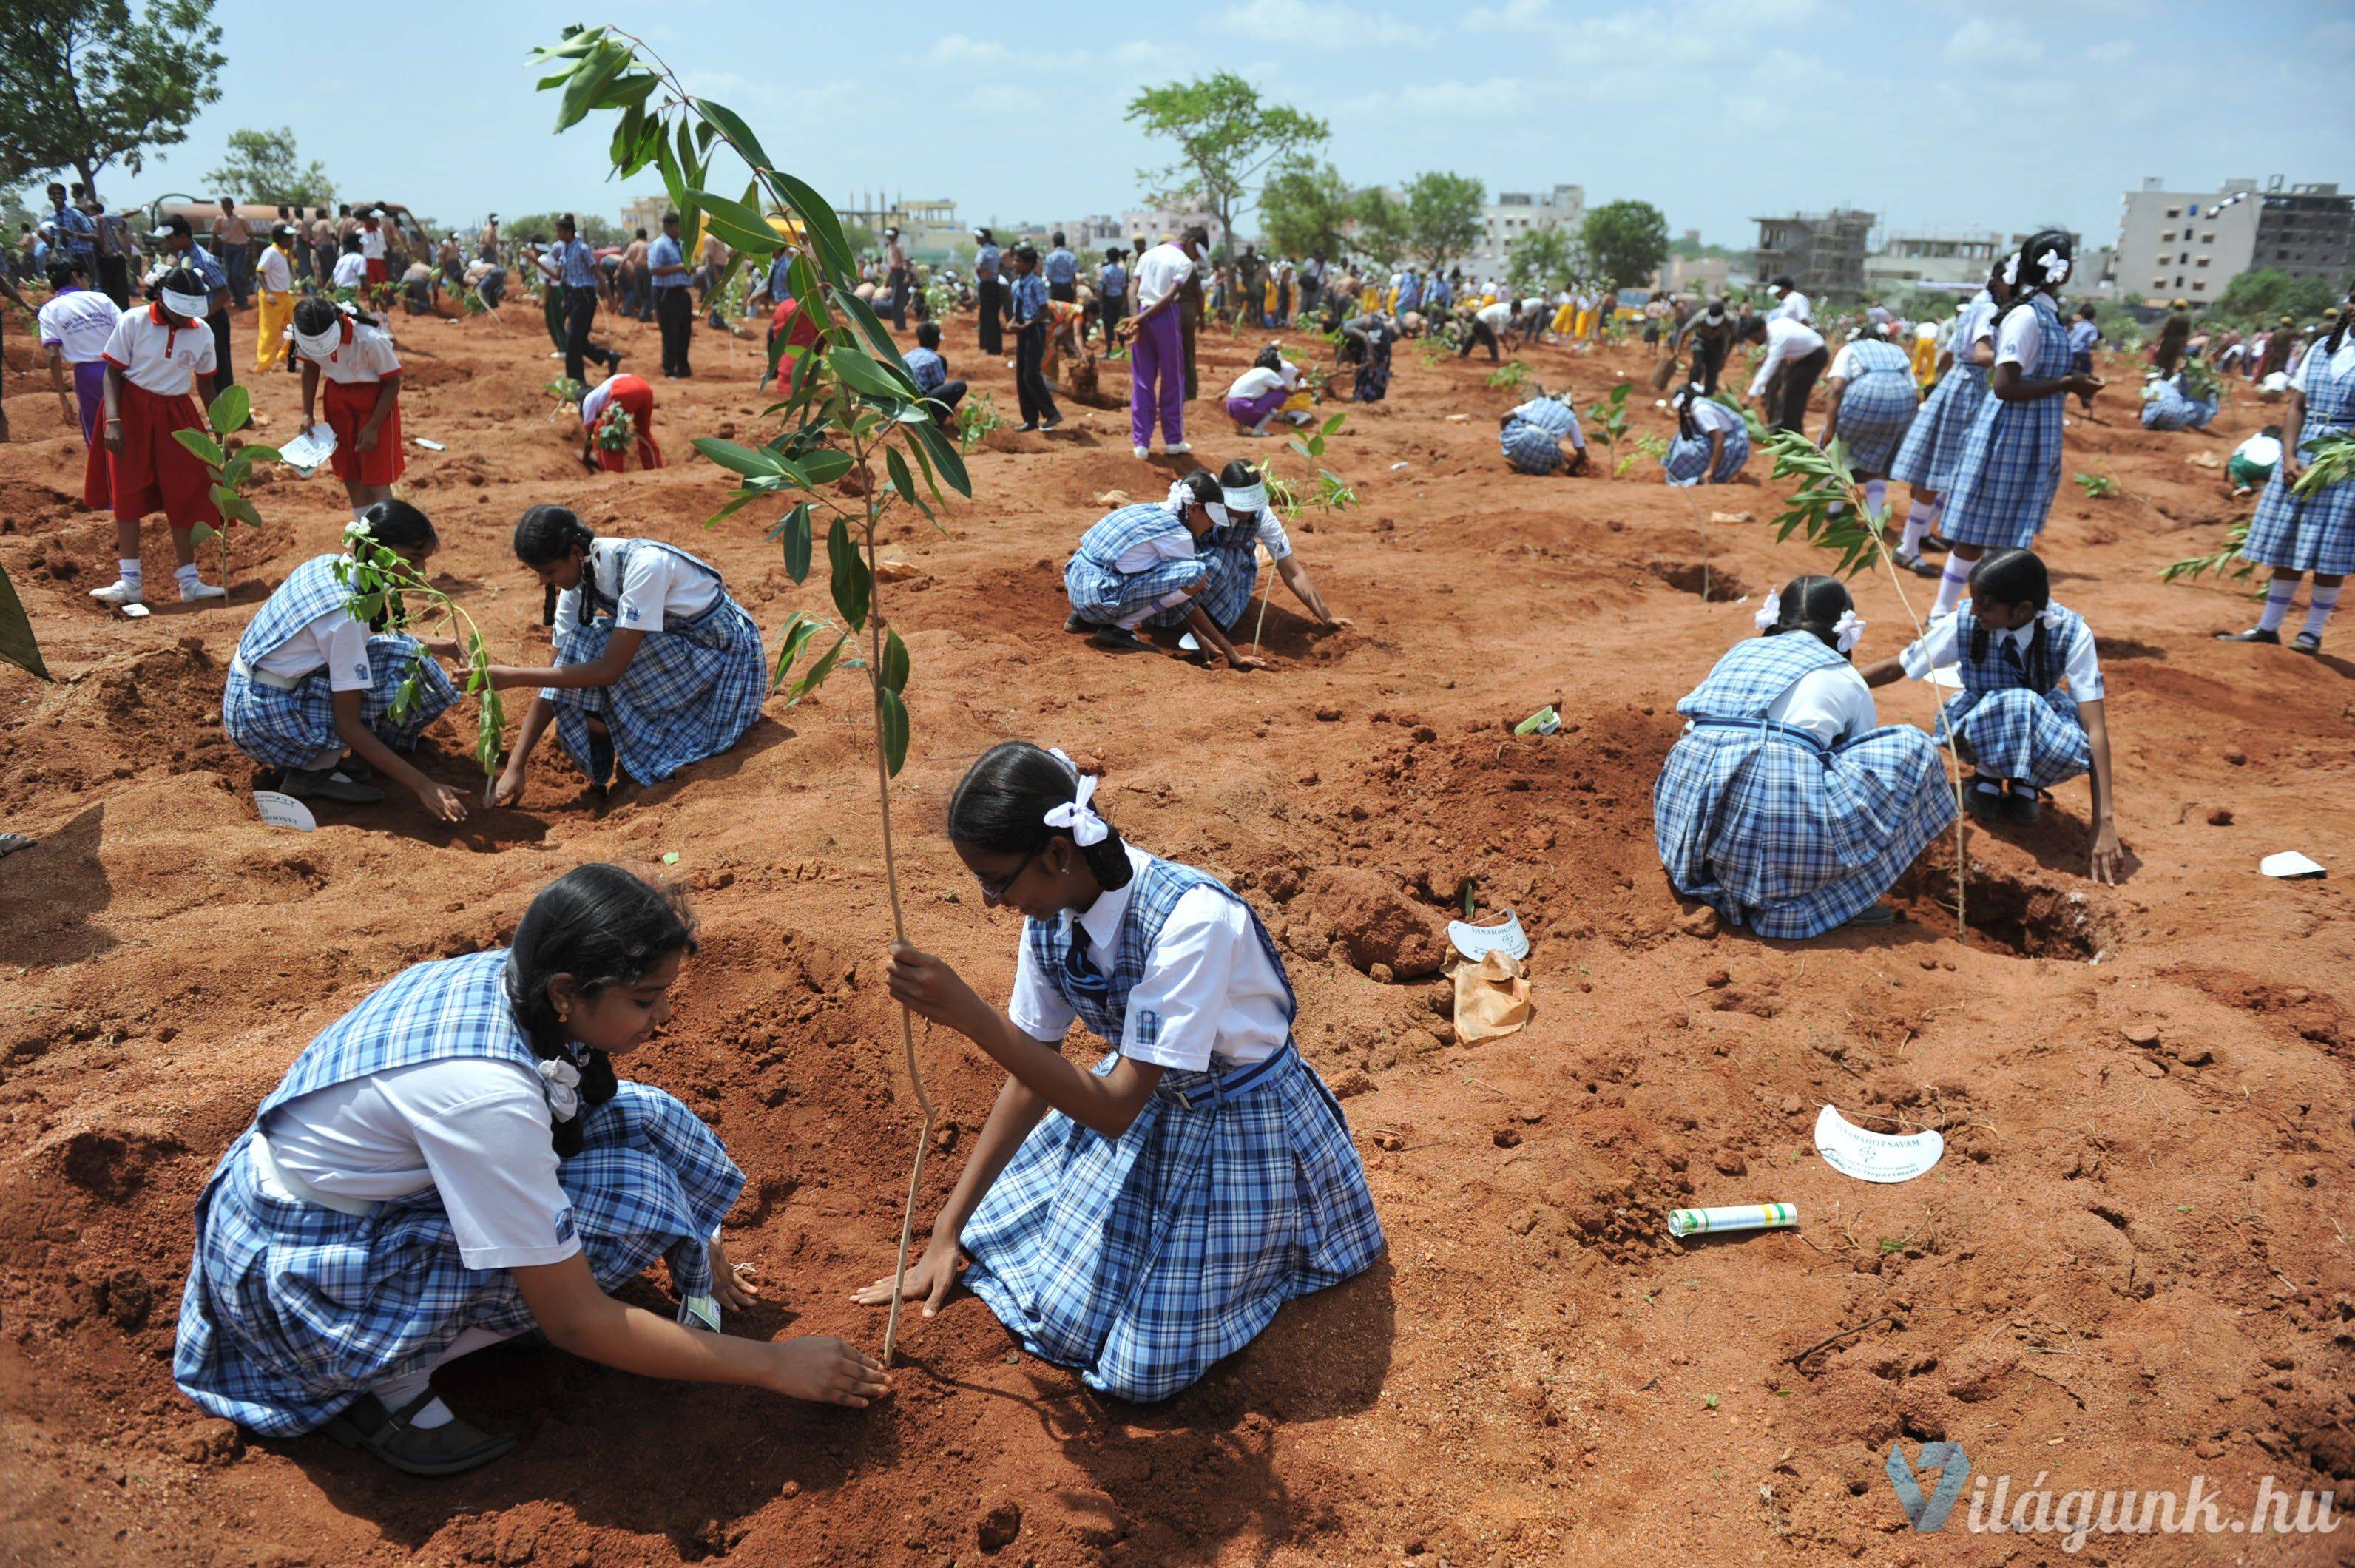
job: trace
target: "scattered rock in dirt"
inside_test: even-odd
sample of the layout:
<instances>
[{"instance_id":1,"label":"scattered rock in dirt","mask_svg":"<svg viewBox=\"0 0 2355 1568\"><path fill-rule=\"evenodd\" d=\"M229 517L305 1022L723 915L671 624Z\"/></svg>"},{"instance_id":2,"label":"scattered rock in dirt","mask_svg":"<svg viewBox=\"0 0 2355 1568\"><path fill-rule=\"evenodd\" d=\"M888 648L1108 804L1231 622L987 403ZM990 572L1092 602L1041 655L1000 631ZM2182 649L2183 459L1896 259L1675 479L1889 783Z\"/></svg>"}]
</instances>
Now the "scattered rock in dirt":
<instances>
[{"instance_id":1,"label":"scattered rock in dirt","mask_svg":"<svg viewBox=\"0 0 2355 1568\"><path fill-rule=\"evenodd\" d=\"M2206 816L2206 821L2211 826L2223 827L2232 825L2234 820L2234 814L2229 807L2218 807L2210 811Z\"/></svg>"},{"instance_id":2,"label":"scattered rock in dirt","mask_svg":"<svg viewBox=\"0 0 2355 1568\"><path fill-rule=\"evenodd\" d=\"M1373 870L1349 867L1327 867L1313 872L1294 901L1295 912L1304 909L1329 931L1332 941L1345 949L1348 963L1364 972L1379 965L1387 966L1394 978L1420 978L1438 972L1447 952L1442 924L1431 912L1410 901L1391 880Z\"/></svg>"},{"instance_id":3,"label":"scattered rock in dirt","mask_svg":"<svg viewBox=\"0 0 2355 1568\"><path fill-rule=\"evenodd\" d=\"M984 1552L995 1554L1012 1543L1019 1534L1023 1519L1022 1509L1009 1500L993 1509L979 1521L976 1533L979 1546Z\"/></svg>"},{"instance_id":4,"label":"scattered rock in dirt","mask_svg":"<svg viewBox=\"0 0 2355 1568\"><path fill-rule=\"evenodd\" d=\"M135 1331L144 1327L150 1317L154 1301L154 1291L144 1275L136 1269L126 1268L113 1272L101 1285L99 1291L101 1304L116 1324L126 1331Z\"/></svg>"},{"instance_id":5,"label":"scattered rock in dirt","mask_svg":"<svg viewBox=\"0 0 2355 1568\"><path fill-rule=\"evenodd\" d=\"M1703 904L1685 915L1678 923L1678 928L1684 934L1702 940L1711 940L1718 934L1721 927L1721 917L1713 906Z\"/></svg>"},{"instance_id":6,"label":"scattered rock in dirt","mask_svg":"<svg viewBox=\"0 0 2355 1568\"><path fill-rule=\"evenodd\" d=\"M2146 1023L2128 1026L2122 1031L2125 1039L2130 1043L2146 1048L2158 1045L2162 1033L2157 1025Z\"/></svg>"},{"instance_id":7,"label":"scattered rock in dirt","mask_svg":"<svg viewBox=\"0 0 2355 1568\"><path fill-rule=\"evenodd\" d=\"M1714 1159L1715 1168L1720 1174L1731 1177L1739 1177L1747 1175L1747 1162L1740 1152L1728 1149L1719 1151Z\"/></svg>"},{"instance_id":8,"label":"scattered rock in dirt","mask_svg":"<svg viewBox=\"0 0 2355 1568\"><path fill-rule=\"evenodd\" d=\"M1517 1147L1522 1142L1522 1135L1518 1128L1508 1125L1496 1128L1491 1136L1496 1147L1506 1149Z\"/></svg>"}]
</instances>

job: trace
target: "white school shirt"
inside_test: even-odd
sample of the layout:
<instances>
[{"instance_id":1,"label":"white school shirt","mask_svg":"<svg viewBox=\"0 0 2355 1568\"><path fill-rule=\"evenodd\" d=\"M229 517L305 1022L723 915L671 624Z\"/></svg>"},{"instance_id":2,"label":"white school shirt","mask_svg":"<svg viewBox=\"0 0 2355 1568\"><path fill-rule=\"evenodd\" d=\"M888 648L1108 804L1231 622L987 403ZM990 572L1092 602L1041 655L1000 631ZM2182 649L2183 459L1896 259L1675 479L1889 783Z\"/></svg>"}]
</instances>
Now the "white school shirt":
<instances>
[{"instance_id":1,"label":"white school shirt","mask_svg":"<svg viewBox=\"0 0 2355 1568\"><path fill-rule=\"evenodd\" d=\"M336 288L358 288L366 283L366 260L360 252L344 252L338 257L332 273L332 285Z\"/></svg>"},{"instance_id":2,"label":"white school shirt","mask_svg":"<svg viewBox=\"0 0 2355 1568\"><path fill-rule=\"evenodd\" d=\"M1795 289L1785 293L1772 310L1767 313L1768 319L1787 318L1805 324L1811 321L1811 302L1807 296Z\"/></svg>"},{"instance_id":3,"label":"white school shirt","mask_svg":"<svg viewBox=\"0 0 2355 1568\"><path fill-rule=\"evenodd\" d=\"M2270 467L2279 463L2283 443L2277 439L2259 433L2245 439L2235 450L2232 455L2253 464L2262 467Z\"/></svg>"},{"instance_id":4,"label":"white school shirt","mask_svg":"<svg viewBox=\"0 0 2355 1568\"><path fill-rule=\"evenodd\" d=\"M1241 373L1231 387L1227 395L1231 399L1250 400L1279 389L1289 388L1286 380L1278 371L1254 366Z\"/></svg>"},{"instance_id":5,"label":"white school shirt","mask_svg":"<svg viewBox=\"0 0 2355 1568\"><path fill-rule=\"evenodd\" d=\"M1828 377L1840 379L1846 381L1854 379L1858 374L1856 363L1858 342L1845 344L1834 357L1828 372Z\"/></svg>"},{"instance_id":6,"label":"white school shirt","mask_svg":"<svg viewBox=\"0 0 2355 1568\"><path fill-rule=\"evenodd\" d=\"M174 397L188 394L197 375L210 375L218 368L214 336L204 321L174 329L156 318L160 306L150 305L122 311L102 350L102 357L122 371L130 383L158 396Z\"/></svg>"},{"instance_id":7,"label":"white school shirt","mask_svg":"<svg viewBox=\"0 0 2355 1568\"><path fill-rule=\"evenodd\" d=\"M1243 1067L1266 1060L1283 1047L1289 1036L1284 980L1253 932L1251 915L1242 903L1209 888L1195 888L1178 900L1146 960L1144 975L1130 993L1119 1051L1131 1059L1178 1071L1201 1072L1213 1066ZM1007 1016L1027 1034L1050 1045L1060 1043L1078 1014L1036 965L1027 938L1021 944ZM1058 917L1079 924L1089 958L1107 976L1133 883L1102 894L1086 911ZM1136 1021L1143 1012L1159 1018L1158 1040L1149 1045L1136 1040ZM1129 846L1129 863L1141 874L1150 857Z\"/></svg>"},{"instance_id":8,"label":"white school shirt","mask_svg":"<svg viewBox=\"0 0 2355 1568\"><path fill-rule=\"evenodd\" d=\"M1149 249L1134 265L1139 312L1149 309L1178 291L1191 277L1196 262L1176 243L1164 243Z\"/></svg>"},{"instance_id":9,"label":"white school shirt","mask_svg":"<svg viewBox=\"0 0 2355 1568\"><path fill-rule=\"evenodd\" d=\"M1487 325L1493 331L1501 331L1509 326L1514 316L1514 306L1511 303L1500 300L1483 308L1475 314L1475 319Z\"/></svg>"},{"instance_id":10,"label":"white school shirt","mask_svg":"<svg viewBox=\"0 0 2355 1568\"><path fill-rule=\"evenodd\" d=\"M1261 511L1255 531L1257 542L1267 549L1271 560L1279 561L1288 558L1294 553L1286 532L1279 517L1273 507Z\"/></svg>"},{"instance_id":11,"label":"white school shirt","mask_svg":"<svg viewBox=\"0 0 2355 1568\"><path fill-rule=\"evenodd\" d=\"M325 378L343 384L372 384L400 377L401 369L392 338L380 329L354 322L352 341L339 345L324 361L311 358L296 346L295 357L316 366Z\"/></svg>"},{"instance_id":12,"label":"white school shirt","mask_svg":"<svg viewBox=\"0 0 2355 1568\"><path fill-rule=\"evenodd\" d=\"M550 1139L552 1118L539 1079L521 1063L489 1058L458 1058L421 1063L353 1080L299 1097L273 1110L264 1131L272 1156L291 1177L326 1196L365 1203L402 1198L432 1187L444 1204L465 1266L485 1270L557 1264L581 1251Z\"/></svg>"},{"instance_id":13,"label":"white school shirt","mask_svg":"<svg viewBox=\"0 0 2355 1568\"><path fill-rule=\"evenodd\" d=\"M1949 667L1958 663L1957 613L1951 612L1932 620L1923 636L1904 649L1899 659L1906 676L1916 680L1925 679L1933 669ZM2072 697L2080 702L2102 699L2105 690L2094 639L2089 625L2083 625L2077 636L2064 653L2063 673ZM2035 628L2034 622L2010 632L1990 632L1991 639L2009 640L2019 651L2023 662Z\"/></svg>"},{"instance_id":14,"label":"white school shirt","mask_svg":"<svg viewBox=\"0 0 2355 1568\"><path fill-rule=\"evenodd\" d=\"M321 613L255 664L261 672L291 679L301 679L324 667L327 671L331 691L365 691L373 685L368 653L369 628L345 606Z\"/></svg>"},{"instance_id":15,"label":"white school shirt","mask_svg":"<svg viewBox=\"0 0 2355 1568\"><path fill-rule=\"evenodd\" d=\"M1688 409L1704 441L1710 432L1719 431L1729 432L1745 428L1743 422L1738 414L1710 398L1697 398L1689 404Z\"/></svg>"},{"instance_id":16,"label":"white school shirt","mask_svg":"<svg viewBox=\"0 0 2355 1568\"><path fill-rule=\"evenodd\" d=\"M717 582L666 549L634 551L629 571L621 576L619 593L613 592L618 539L595 539L585 554L583 572L595 572L595 581L606 598L617 601L614 622L618 628L653 633L664 630L668 613L690 620L710 609L722 592ZM577 586L559 594L555 623L557 641L581 627L582 590Z\"/></svg>"},{"instance_id":17,"label":"white school shirt","mask_svg":"<svg viewBox=\"0 0 2355 1568\"><path fill-rule=\"evenodd\" d=\"M122 313L106 295L93 289L74 289L53 295L37 311L39 339L44 346L57 346L65 363L76 365L101 360Z\"/></svg>"},{"instance_id":18,"label":"white school shirt","mask_svg":"<svg viewBox=\"0 0 2355 1568\"><path fill-rule=\"evenodd\" d=\"M1997 333L1995 364L2000 365L2008 363L2020 365L2024 371L2035 364L2041 348L2042 327L2038 313L2030 305L2023 305L2008 313Z\"/></svg>"},{"instance_id":19,"label":"white school shirt","mask_svg":"<svg viewBox=\"0 0 2355 1568\"><path fill-rule=\"evenodd\" d=\"M1844 663L1809 671L1792 683L1765 710L1766 719L1808 732L1826 746L1834 746L1878 727L1877 709L1870 689L1854 666ZM1795 632L1784 635L1804 636L1813 634Z\"/></svg>"},{"instance_id":20,"label":"white school shirt","mask_svg":"<svg viewBox=\"0 0 2355 1568\"><path fill-rule=\"evenodd\" d=\"M2310 395L2314 389L2315 368L2321 357L2319 350L2328 344L2327 336L2309 346L2290 379L2290 385ZM2333 378L2343 378L2355 369L2355 331L2350 331L2334 354L2328 356L2329 372Z\"/></svg>"},{"instance_id":21,"label":"white school shirt","mask_svg":"<svg viewBox=\"0 0 2355 1568\"><path fill-rule=\"evenodd\" d=\"M292 283L291 265L287 254L273 244L264 248L257 268L261 287L272 293L291 293Z\"/></svg>"},{"instance_id":22,"label":"white school shirt","mask_svg":"<svg viewBox=\"0 0 2355 1568\"><path fill-rule=\"evenodd\" d=\"M610 376L606 379L589 390L580 405L581 422L584 427L593 427L601 417L612 397L617 378Z\"/></svg>"},{"instance_id":23,"label":"white school shirt","mask_svg":"<svg viewBox=\"0 0 2355 1568\"><path fill-rule=\"evenodd\" d=\"M1767 352L1749 389L1749 396L1754 399L1762 394L1774 369L1785 361L1802 358L1825 347L1825 341L1819 334L1798 319L1778 314L1766 319Z\"/></svg>"},{"instance_id":24,"label":"white school shirt","mask_svg":"<svg viewBox=\"0 0 2355 1568\"><path fill-rule=\"evenodd\" d=\"M374 228L364 227L360 229L361 246L361 254L364 259L383 259L387 252L385 232L380 225Z\"/></svg>"}]
</instances>

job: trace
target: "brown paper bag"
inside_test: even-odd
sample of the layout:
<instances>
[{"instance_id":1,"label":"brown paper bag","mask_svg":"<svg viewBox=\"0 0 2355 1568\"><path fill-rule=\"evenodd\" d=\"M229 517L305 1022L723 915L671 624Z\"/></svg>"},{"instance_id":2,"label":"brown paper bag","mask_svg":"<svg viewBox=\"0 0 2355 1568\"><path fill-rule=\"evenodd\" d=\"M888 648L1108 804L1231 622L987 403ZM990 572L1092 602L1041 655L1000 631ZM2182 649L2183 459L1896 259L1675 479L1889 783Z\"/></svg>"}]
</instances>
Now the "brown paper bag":
<instances>
[{"instance_id":1,"label":"brown paper bag","mask_svg":"<svg viewBox=\"0 0 2355 1568\"><path fill-rule=\"evenodd\" d=\"M1459 1044L1470 1044L1508 1036L1525 1028L1532 1013L1529 985L1520 962L1501 952L1492 952L1477 964L1459 963L1454 971L1455 1031Z\"/></svg>"}]
</instances>

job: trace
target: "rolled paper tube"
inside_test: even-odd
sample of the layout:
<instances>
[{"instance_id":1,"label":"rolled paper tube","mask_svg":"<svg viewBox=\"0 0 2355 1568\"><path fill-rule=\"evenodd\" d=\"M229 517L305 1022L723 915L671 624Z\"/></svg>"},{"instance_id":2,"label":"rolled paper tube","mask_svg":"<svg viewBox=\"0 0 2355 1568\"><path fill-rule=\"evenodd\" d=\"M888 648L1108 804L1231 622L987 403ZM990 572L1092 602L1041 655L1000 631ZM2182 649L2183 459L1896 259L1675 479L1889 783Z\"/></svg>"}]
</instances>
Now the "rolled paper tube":
<instances>
[{"instance_id":1,"label":"rolled paper tube","mask_svg":"<svg viewBox=\"0 0 2355 1568\"><path fill-rule=\"evenodd\" d=\"M1780 1202L1671 1211L1668 1223L1672 1235L1681 1238L1698 1233L1789 1227L1797 1225L1796 1207Z\"/></svg>"},{"instance_id":2,"label":"rolled paper tube","mask_svg":"<svg viewBox=\"0 0 2355 1568\"><path fill-rule=\"evenodd\" d=\"M1516 725L1514 732L1517 736L1528 736L1533 734L1550 735L1560 729L1560 720L1556 709L1549 704Z\"/></svg>"}]
</instances>

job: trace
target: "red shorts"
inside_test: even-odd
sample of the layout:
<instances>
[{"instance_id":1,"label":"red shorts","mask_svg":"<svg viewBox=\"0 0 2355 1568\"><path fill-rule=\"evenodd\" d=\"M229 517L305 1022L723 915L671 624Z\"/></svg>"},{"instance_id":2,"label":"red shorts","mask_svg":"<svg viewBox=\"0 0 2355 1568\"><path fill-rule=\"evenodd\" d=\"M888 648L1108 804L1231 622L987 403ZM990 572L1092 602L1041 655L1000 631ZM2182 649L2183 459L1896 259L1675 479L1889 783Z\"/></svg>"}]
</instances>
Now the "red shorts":
<instances>
[{"instance_id":1,"label":"red shorts","mask_svg":"<svg viewBox=\"0 0 2355 1568\"><path fill-rule=\"evenodd\" d=\"M135 520L160 509L174 529L190 529L199 521L218 528L221 517L211 498L212 474L208 465L172 436L175 430L205 428L193 396L165 397L144 389L124 378L119 409L123 425L123 451L111 454L111 486L114 514L119 520Z\"/></svg>"},{"instance_id":2,"label":"red shorts","mask_svg":"<svg viewBox=\"0 0 2355 1568\"><path fill-rule=\"evenodd\" d=\"M330 457L330 465L339 480L368 485L387 485L395 483L404 472L405 459L398 400L378 432L375 446L364 453L357 445L358 432L375 410L382 382L347 383L323 379L323 412L325 421L336 436L336 445Z\"/></svg>"},{"instance_id":3,"label":"red shorts","mask_svg":"<svg viewBox=\"0 0 2355 1568\"><path fill-rule=\"evenodd\" d=\"M92 510L106 510L111 505L111 485L110 455L105 447L101 430L99 439L91 442L87 447L82 497L83 507Z\"/></svg>"},{"instance_id":4,"label":"red shorts","mask_svg":"<svg viewBox=\"0 0 2355 1568\"><path fill-rule=\"evenodd\" d=\"M387 261L382 258L369 258L365 261L365 281L369 286L388 282Z\"/></svg>"},{"instance_id":5,"label":"red shorts","mask_svg":"<svg viewBox=\"0 0 2355 1568\"><path fill-rule=\"evenodd\" d=\"M636 431L635 451L641 467L650 469L665 466L665 459L652 435L654 389L638 376L623 374L613 377L611 383L613 389L605 408L621 408L630 414ZM601 470L622 473L626 468L625 454L598 447L594 453Z\"/></svg>"}]
</instances>

